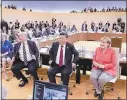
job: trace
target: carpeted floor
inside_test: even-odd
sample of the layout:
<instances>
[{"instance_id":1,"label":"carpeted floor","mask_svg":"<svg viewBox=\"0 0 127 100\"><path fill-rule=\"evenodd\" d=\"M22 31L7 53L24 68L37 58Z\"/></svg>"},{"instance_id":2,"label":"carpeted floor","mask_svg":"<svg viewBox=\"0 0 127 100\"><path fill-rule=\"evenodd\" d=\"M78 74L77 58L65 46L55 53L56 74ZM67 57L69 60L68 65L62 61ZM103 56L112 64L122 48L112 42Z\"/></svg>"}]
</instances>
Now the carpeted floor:
<instances>
[{"instance_id":1,"label":"carpeted floor","mask_svg":"<svg viewBox=\"0 0 127 100\"><path fill-rule=\"evenodd\" d=\"M5 81L2 77L2 84L7 88L8 92L7 99L28 99L30 94L31 95L32 95L33 89L33 83L32 79L29 79L29 83L24 87L20 88L22 87L18 87L19 81L14 77L15 78L11 78L10 81ZM71 88L71 89L73 93L73 95L69 95L69 99L88 99L86 100L91 99L98 99L93 96L93 91L88 95L84 94L86 93L86 89L90 87L91 87L91 82L90 84L89 76L85 75L87 76L82 76L81 80L82 78L82 80L81 84L76 84L76 87L75 88ZM122 99L126 99L126 81L124 80L118 80L115 85L115 90L120 93ZM106 93L105 92L105 97L103 98L108 99L117 99L117 97L110 92ZM48 79L46 75L44 78L44 81L48 81ZM57 81L59 81L59 78L57 78Z\"/></svg>"}]
</instances>

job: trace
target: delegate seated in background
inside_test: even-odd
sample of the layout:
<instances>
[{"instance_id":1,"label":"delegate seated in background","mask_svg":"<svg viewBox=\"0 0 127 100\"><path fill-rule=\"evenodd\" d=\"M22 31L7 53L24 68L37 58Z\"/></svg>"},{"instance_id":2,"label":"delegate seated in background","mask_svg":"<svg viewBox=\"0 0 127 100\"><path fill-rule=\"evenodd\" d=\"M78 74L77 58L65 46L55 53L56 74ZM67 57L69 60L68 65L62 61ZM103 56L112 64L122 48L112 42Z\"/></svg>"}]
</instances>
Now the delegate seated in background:
<instances>
[{"instance_id":1,"label":"delegate seated in background","mask_svg":"<svg viewBox=\"0 0 127 100\"><path fill-rule=\"evenodd\" d=\"M109 29L110 25L109 21L106 22L108 23L104 24L108 26Z\"/></svg>"},{"instance_id":2,"label":"delegate seated in background","mask_svg":"<svg viewBox=\"0 0 127 100\"><path fill-rule=\"evenodd\" d=\"M119 25L122 25L120 26L121 28L121 32L124 33L125 31L125 22L123 22Z\"/></svg>"},{"instance_id":3,"label":"delegate seated in background","mask_svg":"<svg viewBox=\"0 0 127 100\"><path fill-rule=\"evenodd\" d=\"M67 25L67 33L70 33L71 29L70 30L70 25Z\"/></svg>"},{"instance_id":4,"label":"delegate seated in background","mask_svg":"<svg viewBox=\"0 0 127 100\"><path fill-rule=\"evenodd\" d=\"M98 23L98 29L99 33L101 29L102 31L103 23L101 21Z\"/></svg>"},{"instance_id":5,"label":"delegate seated in background","mask_svg":"<svg viewBox=\"0 0 127 100\"><path fill-rule=\"evenodd\" d=\"M46 30L46 28L44 27L42 27L42 36L46 36L47 35Z\"/></svg>"},{"instance_id":6,"label":"delegate seated in background","mask_svg":"<svg viewBox=\"0 0 127 100\"><path fill-rule=\"evenodd\" d=\"M77 32L77 29L75 25L73 25L71 29L71 32L74 32L72 33Z\"/></svg>"},{"instance_id":7,"label":"delegate seated in background","mask_svg":"<svg viewBox=\"0 0 127 100\"><path fill-rule=\"evenodd\" d=\"M114 49L110 47L111 45L111 39L108 37L104 37L100 39L100 47L99 47L96 49L93 61L93 67L91 71L90 79L95 89L95 91L94 96L97 97L98 95L99 100L102 100L102 94L103 90L102 92L103 87L105 84L116 76L116 57Z\"/></svg>"},{"instance_id":8,"label":"delegate seated in background","mask_svg":"<svg viewBox=\"0 0 127 100\"><path fill-rule=\"evenodd\" d=\"M19 29L20 28L20 24L18 20L16 20L15 25L15 29Z\"/></svg>"},{"instance_id":9,"label":"delegate seated in background","mask_svg":"<svg viewBox=\"0 0 127 100\"><path fill-rule=\"evenodd\" d=\"M106 25L102 27L102 32L109 32L109 29L107 25Z\"/></svg>"},{"instance_id":10,"label":"delegate seated in background","mask_svg":"<svg viewBox=\"0 0 127 100\"><path fill-rule=\"evenodd\" d=\"M50 31L51 35L55 35L56 31L55 32L55 27L50 27Z\"/></svg>"},{"instance_id":11,"label":"delegate seated in background","mask_svg":"<svg viewBox=\"0 0 127 100\"><path fill-rule=\"evenodd\" d=\"M3 19L2 18L1 25L1 31L4 31L6 28L6 34L8 34L8 23Z\"/></svg>"},{"instance_id":12,"label":"delegate seated in background","mask_svg":"<svg viewBox=\"0 0 127 100\"><path fill-rule=\"evenodd\" d=\"M92 20L91 26L91 30L92 32L96 32L96 27L94 22Z\"/></svg>"},{"instance_id":13,"label":"delegate seated in background","mask_svg":"<svg viewBox=\"0 0 127 100\"><path fill-rule=\"evenodd\" d=\"M67 33L67 28L65 24L63 27L63 28L62 32L65 33Z\"/></svg>"},{"instance_id":14,"label":"delegate seated in background","mask_svg":"<svg viewBox=\"0 0 127 100\"><path fill-rule=\"evenodd\" d=\"M60 36L60 40L57 42L55 42L53 43L49 53L50 55L50 62L51 66L48 71L48 77L50 82L55 83L56 83L56 81L55 77L57 73L61 73L62 77L63 85L64 85L68 86L69 80L70 75L72 72L73 67L76 67L76 61L77 61L79 57L79 53L78 52L75 48L74 45L71 44L67 42L66 38L68 37L67 34L61 33ZM74 54L74 58L72 62L72 57Z\"/></svg>"},{"instance_id":15,"label":"delegate seated in background","mask_svg":"<svg viewBox=\"0 0 127 100\"><path fill-rule=\"evenodd\" d=\"M6 72L7 62L8 64L9 69L12 65L12 60L13 50L13 46L11 42L6 39L6 34L2 34L1 47L1 54L0 54L2 57L1 56L2 60L2 67L4 74L4 79L8 81L9 80Z\"/></svg>"},{"instance_id":16,"label":"delegate seated in background","mask_svg":"<svg viewBox=\"0 0 127 100\"><path fill-rule=\"evenodd\" d=\"M51 34L50 31L50 26L47 26L46 29L46 33L45 31L46 36L49 36Z\"/></svg>"},{"instance_id":17,"label":"delegate seated in background","mask_svg":"<svg viewBox=\"0 0 127 100\"><path fill-rule=\"evenodd\" d=\"M82 25L82 26L81 30L84 31L89 31L87 29L87 25L86 20Z\"/></svg>"},{"instance_id":18,"label":"delegate seated in background","mask_svg":"<svg viewBox=\"0 0 127 100\"><path fill-rule=\"evenodd\" d=\"M38 29L34 29L33 32L32 37L37 38L41 37L42 36L42 32Z\"/></svg>"}]
</instances>

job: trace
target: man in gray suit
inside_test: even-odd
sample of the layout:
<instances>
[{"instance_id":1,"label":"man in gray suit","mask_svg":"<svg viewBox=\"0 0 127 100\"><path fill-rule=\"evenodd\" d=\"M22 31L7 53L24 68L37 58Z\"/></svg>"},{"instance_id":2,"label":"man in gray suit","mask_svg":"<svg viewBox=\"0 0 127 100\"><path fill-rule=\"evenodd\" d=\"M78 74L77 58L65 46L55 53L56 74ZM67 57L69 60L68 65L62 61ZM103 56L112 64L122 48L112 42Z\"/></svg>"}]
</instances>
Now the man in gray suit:
<instances>
[{"instance_id":1,"label":"man in gray suit","mask_svg":"<svg viewBox=\"0 0 127 100\"><path fill-rule=\"evenodd\" d=\"M48 71L48 77L50 82L55 83L56 83L56 81L55 77L57 73L61 73L62 77L63 85L64 85L68 86L69 80L70 75L72 72L73 67L76 67L76 61L78 60L79 56L78 52L77 51L74 46L74 45L71 44L66 41L67 36L68 38L67 34L63 33L60 34L60 38L59 42L55 42L53 43L49 53L50 53L50 62L51 66L49 70ZM72 57L74 53L74 58L72 62Z\"/></svg>"}]
</instances>

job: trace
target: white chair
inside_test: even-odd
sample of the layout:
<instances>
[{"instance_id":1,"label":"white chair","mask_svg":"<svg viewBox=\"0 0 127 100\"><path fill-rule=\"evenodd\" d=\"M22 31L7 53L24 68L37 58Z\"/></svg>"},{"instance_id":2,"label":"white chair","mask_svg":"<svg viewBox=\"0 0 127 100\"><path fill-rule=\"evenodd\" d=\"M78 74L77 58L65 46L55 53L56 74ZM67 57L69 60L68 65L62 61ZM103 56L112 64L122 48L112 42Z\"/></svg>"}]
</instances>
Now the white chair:
<instances>
[{"instance_id":1,"label":"white chair","mask_svg":"<svg viewBox=\"0 0 127 100\"><path fill-rule=\"evenodd\" d=\"M103 90L106 91L110 91L115 95L117 96L118 100L120 100L120 94L115 91L114 89L114 85L116 81L120 78L121 72L121 66L119 66L120 57L119 48L114 48L116 55L116 77L111 80L105 84L105 85Z\"/></svg>"}]
</instances>

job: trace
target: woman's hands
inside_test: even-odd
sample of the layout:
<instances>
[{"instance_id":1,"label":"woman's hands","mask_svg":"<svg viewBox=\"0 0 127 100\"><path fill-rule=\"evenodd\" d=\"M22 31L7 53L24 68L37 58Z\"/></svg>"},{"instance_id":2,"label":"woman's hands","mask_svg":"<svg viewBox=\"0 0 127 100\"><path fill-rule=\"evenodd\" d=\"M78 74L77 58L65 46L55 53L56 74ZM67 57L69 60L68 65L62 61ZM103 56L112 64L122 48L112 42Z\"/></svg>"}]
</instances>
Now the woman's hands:
<instances>
[{"instance_id":1,"label":"woman's hands","mask_svg":"<svg viewBox=\"0 0 127 100\"><path fill-rule=\"evenodd\" d=\"M99 68L104 68L104 65L101 64L96 62L97 61L93 61L93 65Z\"/></svg>"}]
</instances>

